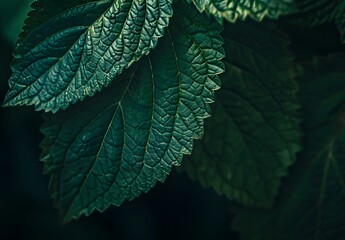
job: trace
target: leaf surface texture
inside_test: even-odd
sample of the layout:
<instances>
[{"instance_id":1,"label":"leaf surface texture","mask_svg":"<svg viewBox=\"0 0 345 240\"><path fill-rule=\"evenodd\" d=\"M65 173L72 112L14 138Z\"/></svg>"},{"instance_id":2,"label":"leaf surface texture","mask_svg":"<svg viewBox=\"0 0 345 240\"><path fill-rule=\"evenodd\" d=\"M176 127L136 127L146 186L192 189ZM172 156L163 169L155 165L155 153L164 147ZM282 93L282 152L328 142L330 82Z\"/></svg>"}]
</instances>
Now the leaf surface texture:
<instances>
[{"instance_id":1,"label":"leaf surface texture","mask_svg":"<svg viewBox=\"0 0 345 240\"><path fill-rule=\"evenodd\" d=\"M34 3L35 8L27 21L15 50L15 59L12 65L13 74L9 81L10 89L5 101L5 105L35 105L36 109L55 112L61 109L65 109L72 103L93 95L105 87L119 74L156 46L158 38L162 36L172 14L171 0L122 0L80 1L76 4L62 2L60 6L56 6L56 15L51 8L59 3L42 0L42 3L38 2Z\"/></svg>"},{"instance_id":2,"label":"leaf surface texture","mask_svg":"<svg viewBox=\"0 0 345 240\"><path fill-rule=\"evenodd\" d=\"M290 20L295 23L299 25L310 26L312 27L321 24L333 22L337 25L341 36L342 43L345 43L345 1L325 0L300 0L296 1L296 5L295 14L291 15Z\"/></svg>"},{"instance_id":3,"label":"leaf surface texture","mask_svg":"<svg viewBox=\"0 0 345 240\"><path fill-rule=\"evenodd\" d=\"M293 78L293 73L290 69L291 63L289 54L286 49L288 42L283 34L276 29L275 25L249 22L230 25L224 30L226 57L225 62L226 70L222 77L222 89L217 92L217 99L213 111L214 118L206 122L206 131L202 141L197 143L191 157L183 163L183 167L192 178L199 181L206 187L213 187L217 192L246 205L267 206L271 204L280 184L281 177L287 174L287 167L294 163L296 153L300 148L300 139L299 121L297 115L298 104L296 92L297 88Z\"/></svg>"},{"instance_id":4,"label":"leaf surface texture","mask_svg":"<svg viewBox=\"0 0 345 240\"><path fill-rule=\"evenodd\" d=\"M214 96L213 91L219 88L221 79L216 75L223 71L224 66L220 60L225 55L221 45L223 41L220 36L221 26L212 21L186 4L179 3L175 8L183 8L184 11L177 12L159 45L148 57L144 57L140 63L122 74L123 78L114 82L96 96L55 115L50 115L42 130L46 137L43 143L43 159L45 163L45 170L51 177L51 192L65 222L84 214L89 215L95 208L103 212L110 204L119 205L126 199L132 200L142 192L147 192L155 185L157 180L163 182L169 173L173 165L180 165L183 155L192 153L193 139L199 139L203 135L203 120L210 115L209 103L213 102Z\"/></svg>"},{"instance_id":5,"label":"leaf surface texture","mask_svg":"<svg viewBox=\"0 0 345 240\"><path fill-rule=\"evenodd\" d=\"M345 55L341 54L325 58L316 59L313 64L304 66L300 80L301 90L300 94L304 113L304 128L306 135L304 141L304 148L297 163L293 168L283 187L276 205L273 209L266 211L239 208L235 211L237 215L234 225L241 233L244 239L290 240L317 239L339 240L345 237L345 208L342 204L345 200L345 131L344 127L345 85Z\"/></svg>"},{"instance_id":6,"label":"leaf surface texture","mask_svg":"<svg viewBox=\"0 0 345 240\"><path fill-rule=\"evenodd\" d=\"M193 2L200 12L204 11L208 14L213 16L220 22L225 19L231 22L234 22L239 19L244 20L249 16L255 20L260 21L266 16L272 18L276 18L281 15L290 13L294 9L294 5L292 0L187 0Z\"/></svg>"}]
</instances>

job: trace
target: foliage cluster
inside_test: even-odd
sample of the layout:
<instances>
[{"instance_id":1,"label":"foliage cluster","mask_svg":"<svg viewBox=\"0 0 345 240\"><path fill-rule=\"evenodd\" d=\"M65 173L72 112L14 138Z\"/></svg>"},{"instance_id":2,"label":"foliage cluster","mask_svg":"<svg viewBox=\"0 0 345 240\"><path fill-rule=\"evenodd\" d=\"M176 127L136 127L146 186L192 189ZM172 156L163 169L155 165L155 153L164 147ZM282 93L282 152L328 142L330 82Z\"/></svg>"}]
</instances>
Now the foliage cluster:
<instances>
[{"instance_id":1,"label":"foliage cluster","mask_svg":"<svg viewBox=\"0 0 345 240\"><path fill-rule=\"evenodd\" d=\"M313 27L320 24L331 23L337 26L342 43L345 43L345 0L178 0L101 0L36 0L16 44L12 69L13 73L9 81L10 88L3 106L33 105L37 111L44 110L45 122L41 129L45 137L41 145L44 171L50 178L49 190L64 223L85 214L89 215L95 210L104 211L112 204L117 206L150 190L158 181L163 182L173 167L183 165L179 169L206 187L210 187L231 201L236 218L232 226L246 239L341 239L345 234L345 129L345 52L332 53L328 56L315 56L312 61L300 63L298 54L289 51L290 38L281 29L281 22L297 28L302 25Z\"/></svg>"}]
</instances>

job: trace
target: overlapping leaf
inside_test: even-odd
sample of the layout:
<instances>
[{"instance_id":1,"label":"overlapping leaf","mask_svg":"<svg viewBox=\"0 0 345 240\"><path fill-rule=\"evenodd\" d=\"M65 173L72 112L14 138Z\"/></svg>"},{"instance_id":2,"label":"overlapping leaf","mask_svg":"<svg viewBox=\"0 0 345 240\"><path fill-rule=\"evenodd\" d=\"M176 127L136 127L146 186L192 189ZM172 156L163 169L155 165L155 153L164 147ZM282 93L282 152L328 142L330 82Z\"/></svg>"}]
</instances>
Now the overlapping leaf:
<instances>
[{"instance_id":1,"label":"overlapping leaf","mask_svg":"<svg viewBox=\"0 0 345 240\"><path fill-rule=\"evenodd\" d=\"M333 0L299 0L301 1L296 1L296 15L292 16L292 20L296 21L298 24L314 26L315 25L333 21L335 13L335 11L334 11L338 4L338 2Z\"/></svg>"},{"instance_id":2,"label":"overlapping leaf","mask_svg":"<svg viewBox=\"0 0 345 240\"><path fill-rule=\"evenodd\" d=\"M137 66L122 75L124 79L117 81L94 97L49 117L42 130L46 137L42 145L44 149L45 172L51 175L51 193L65 221L75 218L83 214L90 214L95 208L103 212L110 204L119 205L126 199L132 200L142 192L146 192L154 186L157 180L164 181L172 166L181 164L183 154L191 154L193 140L202 137L204 119L210 115L209 103L213 101L213 91L219 88L220 81L217 75L223 71L223 63L219 60L223 57L222 40L219 34L221 27L186 4L177 4L176 8L183 9L176 14L157 48Z\"/></svg>"},{"instance_id":3,"label":"overlapping leaf","mask_svg":"<svg viewBox=\"0 0 345 240\"><path fill-rule=\"evenodd\" d=\"M344 205L345 197L345 130L344 126L345 106L345 53L325 59L318 59L313 66L304 67L304 73L301 79L301 98L303 105L304 121L304 128L306 132L304 151L300 154L300 159L287 180L275 208L268 211L261 211L250 209L237 209L237 218L234 224L244 237L243 239L288 240L321 239L331 240L336 239L343 239L345 235L345 209Z\"/></svg>"},{"instance_id":4,"label":"overlapping leaf","mask_svg":"<svg viewBox=\"0 0 345 240\"><path fill-rule=\"evenodd\" d=\"M345 43L345 1L341 1L341 2L338 6L335 18L336 23L338 28L341 35L341 39L343 44Z\"/></svg>"},{"instance_id":5,"label":"overlapping leaf","mask_svg":"<svg viewBox=\"0 0 345 240\"><path fill-rule=\"evenodd\" d=\"M205 135L202 141L197 142L191 158L184 162L184 168L192 178L198 180L206 187L212 186L217 192L247 205L268 206L272 201L280 184L280 178L287 174L287 167L295 162L295 155L299 148L299 140L300 134L297 117L297 105L296 87L291 69L290 57L286 49L287 39L273 25L261 23L260 24L239 23L228 26L224 32L225 40L225 48L227 55L225 62L226 70L222 77L222 89L218 91L213 113L214 117L207 122Z\"/></svg>"},{"instance_id":6,"label":"overlapping leaf","mask_svg":"<svg viewBox=\"0 0 345 240\"><path fill-rule=\"evenodd\" d=\"M312 26L325 23L334 22L336 23L341 34L341 38L343 43L345 43L345 23L344 25L345 19L345 1L325 0L300 0L296 2L296 9L295 14L291 16L291 20L299 25Z\"/></svg>"},{"instance_id":7,"label":"overlapping leaf","mask_svg":"<svg viewBox=\"0 0 345 240\"><path fill-rule=\"evenodd\" d=\"M199 10L201 12L205 11L207 14L212 15L220 22L225 19L231 22L235 22L238 19L244 20L249 16L254 19L260 21L266 16L272 18L276 18L283 14L287 14L293 11L294 5L292 0L187 0L192 1Z\"/></svg>"},{"instance_id":8,"label":"overlapping leaf","mask_svg":"<svg viewBox=\"0 0 345 240\"><path fill-rule=\"evenodd\" d=\"M19 41L15 51L15 60L12 66L13 74L9 81L10 89L5 101L5 105L35 105L36 109L55 112L61 109L66 109L70 104L83 99L87 96L91 96L106 86L119 74L151 50L156 45L158 38L162 36L172 14L171 0L145 0L141 1L129 0L114 0L92 1L81 0L78 4L68 3L61 3L60 7L56 8L56 15L52 11L53 4L49 7L52 2L43 0L43 5L47 5L48 10L40 11L42 4L37 3L38 9L33 12L32 20L28 20L22 35L23 39ZM41 15L43 23L38 25ZM32 28L30 24L37 26Z\"/></svg>"}]
</instances>

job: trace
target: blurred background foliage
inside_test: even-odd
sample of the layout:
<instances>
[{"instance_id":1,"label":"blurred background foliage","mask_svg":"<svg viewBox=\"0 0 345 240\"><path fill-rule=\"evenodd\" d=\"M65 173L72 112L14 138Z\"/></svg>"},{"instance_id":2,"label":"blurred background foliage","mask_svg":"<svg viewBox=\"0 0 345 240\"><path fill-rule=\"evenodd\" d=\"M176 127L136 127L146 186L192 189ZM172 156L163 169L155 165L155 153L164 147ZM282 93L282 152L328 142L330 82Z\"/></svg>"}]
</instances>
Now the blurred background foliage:
<instances>
[{"instance_id":1,"label":"blurred background foliage","mask_svg":"<svg viewBox=\"0 0 345 240\"><path fill-rule=\"evenodd\" d=\"M48 177L42 174L42 164L38 161L40 153L39 144L42 139L39 129L42 122L41 116L30 107L24 108L0 108L0 157L1 161L0 174L1 195L0 200L0 239L96 239L100 240L107 239L135 240L140 239L218 239L238 239L237 234L231 230L230 225L232 217L230 210L230 203L223 197L218 196L211 189L203 190L199 184L192 181L184 174L179 174L174 171L164 184L158 184L154 189L131 202L127 202L120 207L112 207L104 213L95 213L88 217L84 217L62 226L59 222L57 213L48 194ZM333 52L344 51L344 47L340 43L339 34L334 24L326 24L311 29L290 24L283 19L280 23L280 27L291 37L292 43L290 48L298 62L310 61L314 55L327 55ZM27 14L30 9L29 5L32 0L0 0L0 101L2 102L8 89L7 82L11 74L10 65L12 58L11 53L17 37Z\"/></svg>"}]
</instances>

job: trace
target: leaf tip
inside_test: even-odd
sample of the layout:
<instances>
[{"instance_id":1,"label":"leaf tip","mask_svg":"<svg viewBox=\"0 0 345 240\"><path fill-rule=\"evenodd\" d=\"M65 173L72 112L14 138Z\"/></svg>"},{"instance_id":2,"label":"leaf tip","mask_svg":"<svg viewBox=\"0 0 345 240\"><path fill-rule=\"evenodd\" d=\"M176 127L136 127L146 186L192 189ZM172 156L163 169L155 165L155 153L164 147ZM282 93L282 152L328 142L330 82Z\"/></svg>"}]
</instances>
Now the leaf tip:
<instances>
[{"instance_id":1,"label":"leaf tip","mask_svg":"<svg viewBox=\"0 0 345 240\"><path fill-rule=\"evenodd\" d=\"M13 98L9 96L9 93L8 93L5 98L2 104L2 107L12 107L16 105L17 105L17 103L13 103Z\"/></svg>"}]
</instances>

